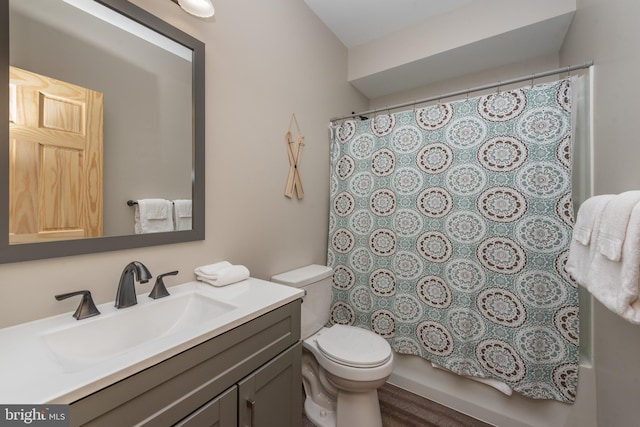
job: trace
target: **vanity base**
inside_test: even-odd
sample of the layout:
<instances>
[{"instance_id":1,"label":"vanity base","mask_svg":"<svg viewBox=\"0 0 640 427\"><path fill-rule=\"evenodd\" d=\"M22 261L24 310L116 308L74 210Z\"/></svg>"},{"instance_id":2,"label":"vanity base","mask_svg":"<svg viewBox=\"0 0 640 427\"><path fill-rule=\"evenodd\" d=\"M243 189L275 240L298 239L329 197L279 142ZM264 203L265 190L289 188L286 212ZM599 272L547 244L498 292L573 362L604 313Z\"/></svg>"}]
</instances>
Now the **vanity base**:
<instances>
[{"instance_id":1,"label":"vanity base","mask_svg":"<svg viewBox=\"0 0 640 427\"><path fill-rule=\"evenodd\" d=\"M301 391L300 300L296 300L103 389L70 404L70 422L72 426L161 425L203 425L202 420L207 419L207 425L231 426L249 424L257 427L272 425L298 427L301 423Z\"/></svg>"}]
</instances>

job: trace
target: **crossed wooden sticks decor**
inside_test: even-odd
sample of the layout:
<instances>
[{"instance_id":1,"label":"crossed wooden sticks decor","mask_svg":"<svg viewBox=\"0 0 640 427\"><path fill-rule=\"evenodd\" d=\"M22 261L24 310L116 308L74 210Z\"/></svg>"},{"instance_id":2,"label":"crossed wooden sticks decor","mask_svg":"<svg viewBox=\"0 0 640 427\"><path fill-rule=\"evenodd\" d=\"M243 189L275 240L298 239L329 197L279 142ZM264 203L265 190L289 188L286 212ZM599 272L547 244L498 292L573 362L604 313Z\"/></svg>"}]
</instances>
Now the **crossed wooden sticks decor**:
<instances>
[{"instance_id":1,"label":"crossed wooden sticks decor","mask_svg":"<svg viewBox=\"0 0 640 427\"><path fill-rule=\"evenodd\" d=\"M304 195L300 174L299 165L302 149L304 145L304 137L300 130L295 114L293 114L290 123L288 130L285 135L285 141L289 159L290 167L284 194L287 198L292 198L295 189L298 199L302 199ZM294 142L291 130L291 125L295 122L298 135Z\"/></svg>"}]
</instances>

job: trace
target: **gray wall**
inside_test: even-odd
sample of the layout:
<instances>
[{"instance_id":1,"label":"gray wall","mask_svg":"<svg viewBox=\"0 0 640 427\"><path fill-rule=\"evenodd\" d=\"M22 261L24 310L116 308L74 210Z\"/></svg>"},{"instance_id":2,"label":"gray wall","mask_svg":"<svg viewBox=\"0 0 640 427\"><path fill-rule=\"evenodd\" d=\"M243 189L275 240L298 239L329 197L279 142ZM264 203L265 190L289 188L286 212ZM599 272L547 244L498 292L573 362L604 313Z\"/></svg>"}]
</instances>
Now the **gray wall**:
<instances>
[{"instance_id":1,"label":"gray wall","mask_svg":"<svg viewBox=\"0 0 640 427\"><path fill-rule=\"evenodd\" d=\"M134 0L138 5L206 43L206 241L38 261L0 265L0 327L74 310L77 303L74 299L56 302L54 294L80 289L90 289L99 303L113 300L122 268L133 259L146 264L154 275L179 269L180 275L165 280L168 285L194 280L194 267L224 259L247 266L255 277L266 279L277 273L310 263L324 263L326 259L329 165L328 118L365 108L368 101L347 83L347 50L301 0L215 0L216 18L202 20L186 14L172 1ZM293 112L306 139L300 167L305 196L303 200L289 199L283 196L289 165L284 137ZM138 285L138 292L150 291L153 283Z\"/></svg>"},{"instance_id":2,"label":"gray wall","mask_svg":"<svg viewBox=\"0 0 640 427\"><path fill-rule=\"evenodd\" d=\"M640 169L638 163L640 152L636 130L638 110L635 97L640 91L635 83L640 65L640 27L637 22L640 15L640 3L633 0L578 0L576 14L560 55L563 65L590 59L595 60L594 117L595 194L615 193L640 189ZM593 323L594 365L596 374L598 425L605 427L638 425L640 418L640 326L631 324L610 312L598 302L594 300Z\"/></svg>"},{"instance_id":3,"label":"gray wall","mask_svg":"<svg viewBox=\"0 0 640 427\"><path fill-rule=\"evenodd\" d=\"M216 18L212 21L199 20L183 13L170 1L134 0L139 5L207 43L207 205L207 232L205 241L66 258L0 265L0 327L74 310L76 301L55 302L53 294L84 288L90 289L100 303L113 300L121 268L134 258L146 263L154 274L179 268L181 274L168 284L193 280L193 267L222 259L248 265L254 276L267 279L273 274L308 263L325 261L328 193L328 157L327 118L368 108L367 101L347 84L347 51L300 0L216 0ZM632 84L640 66L638 15L640 4L631 0L578 0L576 16L559 57L539 58L540 69L594 59L596 63L595 112L595 193L618 192L640 188L640 146L635 139L636 110L634 95L640 90ZM640 419L640 327L626 323L595 302L593 315L598 425L605 427L636 425ZM306 196L302 201L286 199L283 195L288 166L283 136L294 111L306 138L301 169ZM530 64L516 65L512 69L476 76L470 80L484 82L531 72Z\"/></svg>"}]
</instances>

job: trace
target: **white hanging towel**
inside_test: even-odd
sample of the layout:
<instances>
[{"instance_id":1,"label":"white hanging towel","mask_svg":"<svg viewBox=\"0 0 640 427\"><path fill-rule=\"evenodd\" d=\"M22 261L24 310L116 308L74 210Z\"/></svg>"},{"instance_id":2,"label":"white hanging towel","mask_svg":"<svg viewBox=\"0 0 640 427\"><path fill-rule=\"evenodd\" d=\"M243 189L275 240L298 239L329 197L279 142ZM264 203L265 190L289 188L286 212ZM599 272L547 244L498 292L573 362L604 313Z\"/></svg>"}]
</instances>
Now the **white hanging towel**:
<instances>
[{"instance_id":1,"label":"white hanging towel","mask_svg":"<svg viewBox=\"0 0 640 427\"><path fill-rule=\"evenodd\" d=\"M631 212L619 262L613 261L596 250L584 285L602 304L625 319L633 323L640 324L640 289L639 285L640 275L640 203L637 203Z\"/></svg>"},{"instance_id":2,"label":"white hanging towel","mask_svg":"<svg viewBox=\"0 0 640 427\"><path fill-rule=\"evenodd\" d=\"M599 195L590 198L583 202L578 211L570 245L570 250L566 266L566 271L580 284L584 286L586 281L591 264L591 262L596 250L597 235L599 231L600 221L604 210L607 205L614 197L613 195Z\"/></svg>"},{"instance_id":3,"label":"white hanging towel","mask_svg":"<svg viewBox=\"0 0 640 427\"><path fill-rule=\"evenodd\" d=\"M192 200L173 200L174 214L175 230L179 231L182 230L192 230Z\"/></svg>"},{"instance_id":4,"label":"white hanging towel","mask_svg":"<svg viewBox=\"0 0 640 427\"><path fill-rule=\"evenodd\" d=\"M218 263L198 267L194 270L197 280L204 282L217 287L225 286L242 281L250 277L250 271L243 265L233 265L227 261L223 261Z\"/></svg>"},{"instance_id":5,"label":"white hanging towel","mask_svg":"<svg viewBox=\"0 0 640 427\"><path fill-rule=\"evenodd\" d=\"M624 242L631 213L634 207L640 200L640 191L629 191L617 195L608 203L603 212L597 240L597 246L600 253L612 261L621 261L622 247Z\"/></svg>"},{"instance_id":6,"label":"white hanging towel","mask_svg":"<svg viewBox=\"0 0 640 427\"><path fill-rule=\"evenodd\" d=\"M163 199L140 199L135 206L135 233L138 234L173 231L174 230L173 217L173 209L170 201Z\"/></svg>"}]
</instances>

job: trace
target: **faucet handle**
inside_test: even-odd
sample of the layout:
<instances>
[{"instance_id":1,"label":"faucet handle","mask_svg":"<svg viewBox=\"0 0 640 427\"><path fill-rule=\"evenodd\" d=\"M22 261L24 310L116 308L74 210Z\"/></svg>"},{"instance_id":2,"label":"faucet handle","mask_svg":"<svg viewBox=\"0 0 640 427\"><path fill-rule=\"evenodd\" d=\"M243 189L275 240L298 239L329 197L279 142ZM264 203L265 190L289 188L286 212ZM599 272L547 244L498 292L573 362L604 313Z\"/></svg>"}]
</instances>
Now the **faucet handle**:
<instances>
[{"instance_id":1,"label":"faucet handle","mask_svg":"<svg viewBox=\"0 0 640 427\"><path fill-rule=\"evenodd\" d=\"M175 271L169 272L162 274L156 276L156 281L154 287L148 296L151 298L156 299L164 297L169 296L169 292L168 292L164 283L163 278L165 276L173 275L177 275L179 271L177 270Z\"/></svg>"},{"instance_id":2,"label":"faucet handle","mask_svg":"<svg viewBox=\"0 0 640 427\"><path fill-rule=\"evenodd\" d=\"M55 296L56 300L60 301L76 295L82 295L81 301L78 307L73 315L73 317L79 320L90 317L100 314L100 312L97 308L93 301L90 291L86 290L77 291L58 295Z\"/></svg>"}]
</instances>

